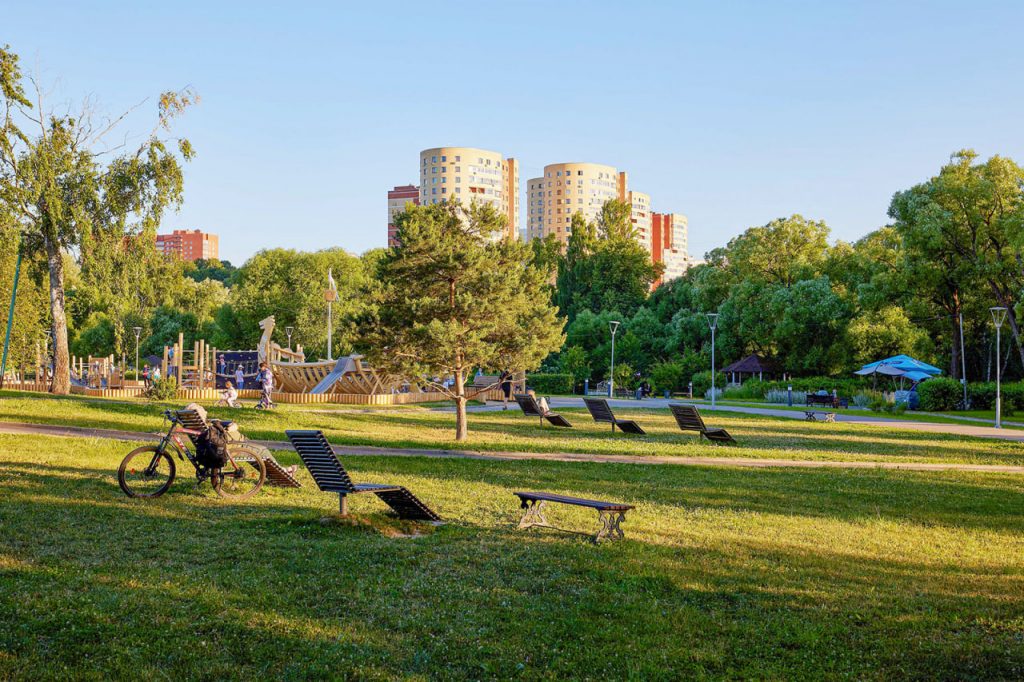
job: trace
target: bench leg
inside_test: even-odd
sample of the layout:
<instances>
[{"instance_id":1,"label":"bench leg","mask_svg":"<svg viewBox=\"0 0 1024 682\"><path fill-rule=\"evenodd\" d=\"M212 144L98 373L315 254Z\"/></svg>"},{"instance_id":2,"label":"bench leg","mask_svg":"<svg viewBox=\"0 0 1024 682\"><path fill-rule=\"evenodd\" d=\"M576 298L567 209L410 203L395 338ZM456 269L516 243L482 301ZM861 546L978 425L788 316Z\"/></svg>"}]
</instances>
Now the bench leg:
<instances>
[{"instance_id":1,"label":"bench leg","mask_svg":"<svg viewBox=\"0 0 1024 682\"><path fill-rule=\"evenodd\" d=\"M624 521L625 512L617 512L599 511L598 516L601 527L593 539L595 544L606 539L613 540L624 539L624 534L619 525Z\"/></svg>"},{"instance_id":2,"label":"bench leg","mask_svg":"<svg viewBox=\"0 0 1024 682\"><path fill-rule=\"evenodd\" d=\"M347 495L344 493L339 493L339 510L341 516L348 516Z\"/></svg>"},{"instance_id":3,"label":"bench leg","mask_svg":"<svg viewBox=\"0 0 1024 682\"><path fill-rule=\"evenodd\" d=\"M521 507L525 512L518 525L518 529L523 529L535 526L551 527L547 521L543 511L545 505L545 501L524 501Z\"/></svg>"},{"instance_id":4,"label":"bench leg","mask_svg":"<svg viewBox=\"0 0 1024 682\"><path fill-rule=\"evenodd\" d=\"M829 423L834 423L836 415L833 413L828 413L827 415L826 413L825 421Z\"/></svg>"}]
</instances>

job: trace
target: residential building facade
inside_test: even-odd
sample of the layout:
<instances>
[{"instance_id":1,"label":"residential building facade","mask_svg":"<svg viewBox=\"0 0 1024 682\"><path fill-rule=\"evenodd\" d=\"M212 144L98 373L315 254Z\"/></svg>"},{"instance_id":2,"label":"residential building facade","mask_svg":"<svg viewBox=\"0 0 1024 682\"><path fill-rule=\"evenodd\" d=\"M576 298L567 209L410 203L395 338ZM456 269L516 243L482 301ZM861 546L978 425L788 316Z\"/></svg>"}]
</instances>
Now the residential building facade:
<instances>
[{"instance_id":1,"label":"residential building facade","mask_svg":"<svg viewBox=\"0 0 1024 682\"><path fill-rule=\"evenodd\" d=\"M156 247L162 254L179 258L184 261L191 262L200 259L206 260L219 258L219 238L216 234L205 233L200 230L175 230L169 234L157 234L156 239Z\"/></svg>"},{"instance_id":2,"label":"residential building facade","mask_svg":"<svg viewBox=\"0 0 1024 682\"><path fill-rule=\"evenodd\" d=\"M506 235L514 239L519 237L519 177L518 162L513 158L506 159L499 152L467 147L441 147L423 150L420 154L420 170L419 203L424 205L442 202L449 199L456 199L466 206L475 201L492 205L507 219Z\"/></svg>"},{"instance_id":3,"label":"residential building facade","mask_svg":"<svg viewBox=\"0 0 1024 682\"><path fill-rule=\"evenodd\" d=\"M568 241L571 231L571 218L576 213L580 213L587 222L597 221L605 202L615 199L625 202L631 206L631 220L636 230L638 240L649 250L651 243L651 216L649 195L628 189L628 174L608 165L578 162L551 164L544 167L544 176L528 180L527 193L528 208L526 239L541 238L553 233L565 245Z\"/></svg>"},{"instance_id":4,"label":"residential building facade","mask_svg":"<svg viewBox=\"0 0 1024 682\"><path fill-rule=\"evenodd\" d=\"M686 216L678 213L671 214L651 213L651 229L652 241L651 254L653 263L664 263L665 269L661 278L655 282L655 286L683 275L694 263L688 252L688 220Z\"/></svg>"},{"instance_id":5,"label":"residential building facade","mask_svg":"<svg viewBox=\"0 0 1024 682\"><path fill-rule=\"evenodd\" d=\"M397 242L395 238L396 231L395 222L395 216L404 211L408 202L412 202L415 206L419 204L419 190L417 186L410 184L406 185L396 186L392 189L388 191L388 247L396 246Z\"/></svg>"}]
</instances>

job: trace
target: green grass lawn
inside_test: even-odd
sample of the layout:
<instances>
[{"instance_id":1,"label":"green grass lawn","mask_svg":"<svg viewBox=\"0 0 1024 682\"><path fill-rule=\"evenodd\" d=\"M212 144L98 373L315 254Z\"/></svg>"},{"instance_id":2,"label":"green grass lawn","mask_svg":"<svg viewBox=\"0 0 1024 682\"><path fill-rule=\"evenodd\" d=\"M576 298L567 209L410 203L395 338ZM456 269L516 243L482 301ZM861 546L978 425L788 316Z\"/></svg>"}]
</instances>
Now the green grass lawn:
<instances>
[{"instance_id":1,"label":"green grass lawn","mask_svg":"<svg viewBox=\"0 0 1024 682\"><path fill-rule=\"evenodd\" d=\"M621 416L637 419L649 433L644 438L611 433L606 425L596 425L585 411L563 410L577 426L572 430L541 428L535 419L524 417L517 409L470 414L470 439L460 444L454 440L454 414L424 408L327 410L314 406L287 405L270 412L247 409L211 408L211 416L236 419L244 433L254 439L283 440L286 428L315 428L325 430L331 441L340 444L444 449L453 448L492 451L589 453L600 455L641 455L737 457L771 459L1008 464L1024 464L1024 449L1019 443L919 432L891 427L836 423L832 424L722 412L704 416L711 425L726 427L740 442L740 446L716 446L699 442L696 434L680 432L667 410L615 410ZM162 411L174 405L70 397L58 398L43 394L0 392L0 420L60 424L155 432L163 427Z\"/></svg>"},{"instance_id":2,"label":"green grass lawn","mask_svg":"<svg viewBox=\"0 0 1024 682\"><path fill-rule=\"evenodd\" d=\"M352 500L355 526L330 519L338 498L318 491L301 468L302 490L268 489L246 504L229 504L183 478L159 501L129 500L117 489L115 467L130 445L112 440L0 436L0 679L371 678L675 679L728 678L1021 679L1024 671L1024 481L1006 474L719 468L369 457L345 458L356 480L405 484L449 521L441 528L404 526L386 516L376 498ZM623 542L593 546L577 536L514 529L517 512L513 490L538 489L633 503ZM581 510L558 508L550 516L570 528L594 530L597 520ZM299 461L292 452L280 452L285 464Z\"/></svg>"}]
</instances>

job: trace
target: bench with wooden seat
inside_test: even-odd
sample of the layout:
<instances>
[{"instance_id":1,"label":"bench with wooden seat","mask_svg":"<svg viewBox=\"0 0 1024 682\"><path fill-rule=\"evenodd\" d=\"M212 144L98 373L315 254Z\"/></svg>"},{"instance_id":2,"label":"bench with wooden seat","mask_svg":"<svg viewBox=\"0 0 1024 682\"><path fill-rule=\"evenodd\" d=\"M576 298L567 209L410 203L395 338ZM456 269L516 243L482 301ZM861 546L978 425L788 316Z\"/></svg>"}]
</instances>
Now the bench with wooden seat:
<instances>
[{"instance_id":1,"label":"bench with wooden seat","mask_svg":"<svg viewBox=\"0 0 1024 682\"><path fill-rule=\"evenodd\" d=\"M635 508L633 505L588 499L543 492L514 492L520 500L520 506L525 512L518 525L519 530L534 527L545 527L568 532L579 532L558 528L550 524L545 517L544 508L548 502L591 508L596 510L601 525L596 534L590 536L595 544L605 539L616 540L625 537L620 524L624 521L626 512Z\"/></svg>"},{"instance_id":2,"label":"bench with wooden seat","mask_svg":"<svg viewBox=\"0 0 1024 682\"><path fill-rule=\"evenodd\" d=\"M573 428L573 425L563 416L549 410L545 412L541 407L539 403L533 395L527 394L515 394L515 399L522 411L525 415L539 417L541 427L546 420L555 426L567 428Z\"/></svg>"},{"instance_id":3,"label":"bench with wooden seat","mask_svg":"<svg viewBox=\"0 0 1024 682\"><path fill-rule=\"evenodd\" d=\"M282 466L266 448L256 450L264 461L266 473L266 484L278 487L300 488L301 484L294 476L297 467L293 466L287 467ZM186 429L193 431L204 431L210 426L200 413L195 410L186 409L176 411L175 415ZM226 420L213 420L220 422L226 429L232 425L234 421ZM189 434L194 446L198 436ZM244 438L239 432L239 437Z\"/></svg>"},{"instance_id":4,"label":"bench with wooden seat","mask_svg":"<svg viewBox=\"0 0 1024 682\"><path fill-rule=\"evenodd\" d=\"M352 494L373 493L396 512L399 518L403 519L427 521L440 521L440 517L404 487L384 484L355 484L352 480L322 432L318 430L286 430L286 435L321 490L327 492L336 492L339 496L339 508L342 516L348 515L347 496Z\"/></svg>"},{"instance_id":5,"label":"bench with wooden seat","mask_svg":"<svg viewBox=\"0 0 1024 682\"><path fill-rule=\"evenodd\" d=\"M613 434L616 427L625 433L643 435L647 432L634 421L617 419L611 409L606 399L585 397L584 401L588 410L596 423L610 423Z\"/></svg>"},{"instance_id":6,"label":"bench with wooden seat","mask_svg":"<svg viewBox=\"0 0 1024 682\"><path fill-rule=\"evenodd\" d=\"M806 421L818 421L818 415L822 416L825 422L830 423L834 423L836 419L836 412L830 412L811 410L804 410Z\"/></svg>"},{"instance_id":7,"label":"bench with wooden seat","mask_svg":"<svg viewBox=\"0 0 1024 682\"><path fill-rule=\"evenodd\" d=\"M670 404L669 407L680 430L685 431L695 431L699 433L699 438L706 438L713 443L736 443L735 439L723 428L710 428L706 426L701 415L695 406L684 404Z\"/></svg>"}]
</instances>

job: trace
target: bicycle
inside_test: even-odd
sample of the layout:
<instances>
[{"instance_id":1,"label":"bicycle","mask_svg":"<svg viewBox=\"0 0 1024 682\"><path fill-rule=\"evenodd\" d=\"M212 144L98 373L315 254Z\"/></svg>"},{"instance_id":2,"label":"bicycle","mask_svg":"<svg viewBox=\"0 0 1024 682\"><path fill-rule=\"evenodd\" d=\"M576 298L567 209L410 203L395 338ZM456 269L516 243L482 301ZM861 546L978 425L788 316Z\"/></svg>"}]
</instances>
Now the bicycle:
<instances>
[{"instance_id":1,"label":"bicycle","mask_svg":"<svg viewBox=\"0 0 1024 682\"><path fill-rule=\"evenodd\" d=\"M221 497L239 500L246 499L256 494L262 487L266 477L266 467L258 447L242 442L230 442L227 446L227 462L223 468L210 468L199 462L197 455L180 437L185 434L192 441L203 432L185 428L179 419L169 410L164 413L165 419L171 422L170 428L158 444L139 447L132 451L122 460L118 472L119 487L131 498L156 498L165 493L170 487L176 477L176 466L172 454L176 453L179 459L190 462L196 470L197 488L208 478L214 489Z\"/></svg>"}]
</instances>

